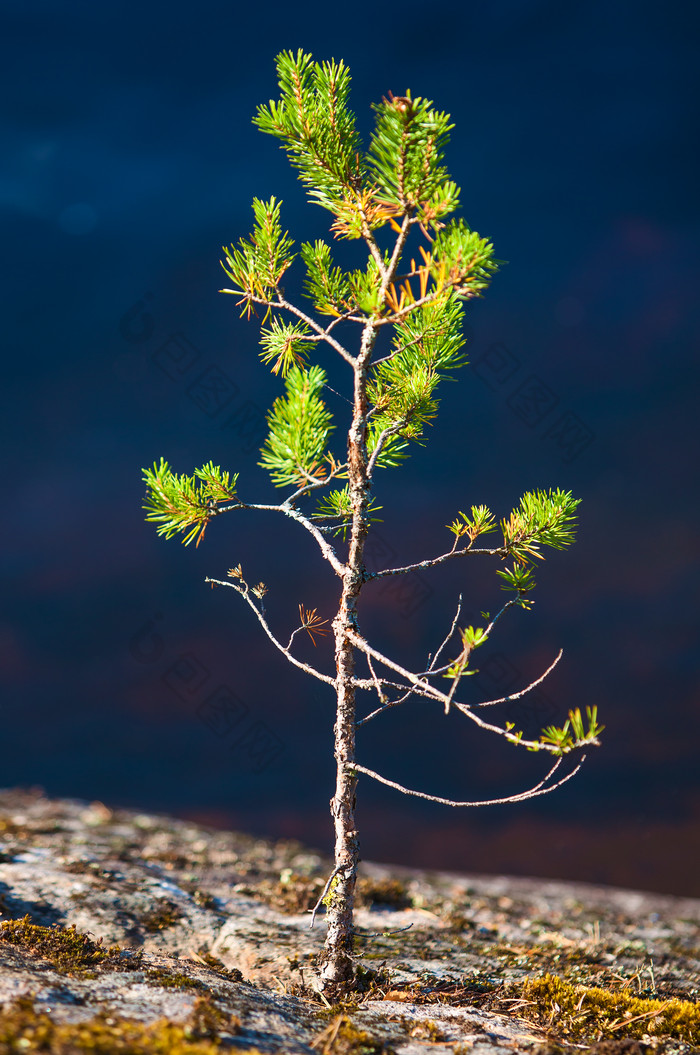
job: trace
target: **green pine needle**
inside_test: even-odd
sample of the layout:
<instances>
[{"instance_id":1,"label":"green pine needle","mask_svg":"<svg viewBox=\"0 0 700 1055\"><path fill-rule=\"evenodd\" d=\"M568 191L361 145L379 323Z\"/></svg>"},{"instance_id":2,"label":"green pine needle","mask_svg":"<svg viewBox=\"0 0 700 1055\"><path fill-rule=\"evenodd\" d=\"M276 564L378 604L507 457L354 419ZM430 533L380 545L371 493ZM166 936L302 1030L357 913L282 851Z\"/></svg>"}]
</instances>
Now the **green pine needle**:
<instances>
[{"instance_id":1,"label":"green pine needle","mask_svg":"<svg viewBox=\"0 0 700 1055\"><path fill-rule=\"evenodd\" d=\"M273 317L271 327L262 330L260 340L263 350L260 354L261 360L267 365L272 364L272 372L286 378L292 366L304 367L308 358L309 348L308 336L311 330L305 322L287 323Z\"/></svg>"},{"instance_id":2,"label":"green pine needle","mask_svg":"<svg viewBox=\"0 0 700 1055\"><path fill-rule=\"evenodd\" d=\"M328 520L332 522L338 522L331 527L331 533L336 536L341 534L344 541L346 538L353 513L348 485L341 489L334 489L320 499L312 518L319 520ZM382 519L372 515L384 508L372 499L370 499L366 508L367 523L380 523Z\"/></svg>"},{"instance_id":3,"label":"green pine needle","mask_svg":"<svg viewBox=\"0 0 700 1055\"><path fill-rule=\"evenodd\" d=\"M457 220L452 220L437 234L431 252L431 274L438 287L449 286L458 297L471 298L480 296L490 283L492 276L503 262L494 258L493 246L489 241L470 229L461 218Z\"/></svg>"},{"instance_id":4,"label":"green pine needle","mask_svg":"<svg viewBox=\"0 0 700 1055\"><path fill-rule=\"evenodd\" d=\"M142 470L147 489L147 493L143 508L147 510L146 521L158 523L157 533L167 539L178 533L184 533L182 541L186 546L196 537L198 546L211 519L219 514L218 503L236 501L236 486L238 474L231 475L210 462L195 471L193 476L173 474L167 461L162 458L152 468Z\"/></svg>"},{"instance_id":5,"label":"green pine needle","mask_svg":"<svg viewBox=\"0 0 700 1055\"><path fill-rule=\"evenodd\" d=\"M262 450L261 466L267 469L276 487L293 486L299 487L324 477L323 463L328 459L327 442L333 428L331 415L319 395L326 382L326 372L317 365L304 369L295 365L290 368L286 378L286 394L276 399L268 416L269 433Z\"/></svg>"},{"instance_id":6,"label":"green pine needle","mask_svg":"<svg viewBox=\"0 0 700 1055\"><path fill-rule=\"evenodd\" d=\"M540 743L551 745L556 749L552 752L555 756L567 753L575 748L579 748L591 743L597 743L597 738L605 728L597 723L597 707L587 707L588 729L584 729L584 722L579 708L569 711L568 719L561 728L553 725L543 728L540 737Z\"/></svg>"},{"instance_id":7,"label":"green pine needle","mask_svg":"<svg viewBox=\"0 0 700 1055\"><path fill-rule=\"evenodd\" d=\"M348 276L332 263L330 247L323 240L318 240L314 243L304 243L301 248L301 256L307 268L305 285L317 311L323 315L339 316L354 306L351 297L351 288Z\"/></svg>"},{"instance_id":8,"label":"green pine needle","mask_svg":"<svg viewBox=\"0 0 700 1055\"><path fill-rule=\"evenodd\" d=\"M376 126L368 151L369 169L382 199L400 214L407 210L413 211L420 207L435 210L428 222L432 222L456 207L459 191L448 179L448 174L444 164L444 153L452 127L449 115L435 110L431 101L420 98L412 99L408 93L405 97L396 98L392 95L374 107L376 114Z\"/></svg>"},{"instance_id":9,"label":"green pine needle","mask_svg":"<svg viewBox=\"0 0 700 1055\"><path fill-rule=\"evenodd\" d=\"M282 276L291 265L295 257L292 251L294 243L282 229L280 219L281 203L272 196L268 202L255 198L253 204L255 222L253 232L248 239L240 238L237 246L222 247L226 259L220 263L237 288L220 291L227 293L240 294L251 311L251 298L267 299L278 289Z\"/></svg>"},{"instance_id":10,"label":"green pine needle","mask_svg":"<svg viewBox=\"0 0 700 1055\"><path fill-rule=\"evenodd\" d=\"M522 564L529 563L532 558L544 559L539 547L546 546L557 549L563 549L575 541L576 511L581 499L573 499L571 492L551 489L547 492L540 490L524 493L517 509L511 513L509 519L500 521L506 551Z\"/></svg>"},{"instance_id":11,"label":"green pine needle","mask_svg":"<svg viewBox=\"0 0 700 1055\"><path fill-rule=\"evenodd\" d=\"M471 517L461 511L457 515L462 520L456 519L448 528L458 539L466 535L472 544L479 535L489 533L496 530L495 518L488 508L483 506L471 506Z\"/></svg>"},{"instance_id":12,"label":"green pine needle","mask_svg":"<svg viewBox=\"0 0 700 1055\"><path fill-rule=\"evenodd\" d=\"M283 52L277 57L277 70L281 99L259 107L253 122L259 129L280 139L291 163L299 171L299 177L306 186L311 199L323 207L337 213L339 206L353 199L364 177L360 154L360 139L355 127L355 116L349 108L350 72L342 61L316 62L300 49L297 53Z\"/></svg>"}]
</instances>

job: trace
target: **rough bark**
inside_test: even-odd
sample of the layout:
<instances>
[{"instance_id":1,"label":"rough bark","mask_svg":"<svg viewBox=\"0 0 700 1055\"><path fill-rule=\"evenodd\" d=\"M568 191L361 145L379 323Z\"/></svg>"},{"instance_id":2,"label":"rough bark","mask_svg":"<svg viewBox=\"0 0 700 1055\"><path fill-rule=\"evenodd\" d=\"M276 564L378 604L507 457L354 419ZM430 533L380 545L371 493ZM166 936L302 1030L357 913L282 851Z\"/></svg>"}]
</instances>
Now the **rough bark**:
<instances>
[{"instance_id":1,"label":"rough bark","mask_svg":"<svg viewBox=\"0 0 700 1055\"><path fill-rule=\"evenodd\" d=\"M368 527L367 512L370 484L367 471L368 461L366 444L367 400L366 396L367 370L376 336L376 329L369 321L364 330L360 353L355 365L354 414L348 437L348 471L349 491L353 513L348 558L338 613L334 621L337 686L337 707L335 729L336 789L330 805L335 829L335 877L330 889L327 911L327 936L321 971L322 982L328 988L351 981L353 974L352 956L354 895L359 859L359 845L355 819L357 777L351 767L355 760L355 732L356 714L354 685L355 661L354 647L347 635L348 630L358 631L357 602L364 580L364 546Z\"/></svg>"},{"instance_id":2,"label":"rough bark","mask_svg":"<svg viewBox=\"0 0 700 1055\"><path fill-rule=\"evenodd\" d=\"M355 760L355 732L356 714L353 678L355 667L355 651L347 631L358 631L357 602L365 580L364 549L368 528L367 509L371 486L367 448L367 390L368 372L377 335L378 320L370 317L364 326L359 354L354 364L354 388L353 417L348 436L348 480L352 514L352 524L348 557L339 609L334 622L337 681L337 709L335 729L335 755L337 767L336 791L330 805L335 829L335 874L328 901L327 916L328 929L321 969L322 984L329 989L352 980L353 974L352 956L354 895L359 857L359 846L354 816L356 801L357 776L351 767ZM383 271L380 295L380 304L395 277L408 234L412 209L407 206L389 265Z\"/></svg>"}]
</instances>

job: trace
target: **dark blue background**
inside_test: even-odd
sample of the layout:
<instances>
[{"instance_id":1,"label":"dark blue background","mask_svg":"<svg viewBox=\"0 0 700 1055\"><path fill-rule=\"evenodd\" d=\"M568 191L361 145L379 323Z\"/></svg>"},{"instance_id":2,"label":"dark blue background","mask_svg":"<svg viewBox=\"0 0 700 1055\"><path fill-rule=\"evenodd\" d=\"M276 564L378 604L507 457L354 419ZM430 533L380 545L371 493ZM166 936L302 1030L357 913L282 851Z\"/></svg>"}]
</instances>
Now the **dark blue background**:
<instances>
[{"instance_id":1,"label":"dark blue background","mask_svg":"<svg viewBox=\"0 0 700 1055\"><path fill-rule=\"evenodd\" d=\"M467 219L509 263L469 315L471 367L443 391L438 424L404 470L380 477L376 495L386 508L379 535L401 562L439 553L450 543L444 525L460 510L482 501L503 516L526 488L562 486L582 497L580 542L546 561L532 613L510 613L483 659L484 671L505 670L517 688L538 675L562 645L565 657L523 719L533 724L596 703L608 731L579 776L555 794L522 805L456 812L362 781L358 812L364 856L418 865L565 877L700 896L698 745L697 491L698 199L692 153L698 125L697 26L687 4L506 2L479 4L230 5L214 0L170 5L7 0L3 6L3 209L6 444L3 562L10 582L0 628L4 673L2 783L182 815L331 848L332 695L285 665L232 591L210 591L202 581L241 561L251 581L267 581L270 618L286 640L299 601L332 617L337 587L302 531L267 514L232 515L213 524L199 549L162 541L143 520L140 468L163 454L181 472L212 459L239 473L244 497L274 501L254 447L264 412L281 387L257 361L256 324L239 318L232 298L221 296L220 246L249 231L251 197L281 196L285 223L298 241L325 235L328 216L309 204L278 146L249 123L257 104L276 94L273 58L284 47L345 59L353 72L353 100L365 136L371 127L370 103L409 87L452 113L456 126L448 157ZM539 778L543 760L476 735L467 721L416 702L362 730L358 760L415 788L469 800L517 791ZM475 559L429 573L406 594L368 593L363 626L377 643L418 668L445 633L460 589L471 619L501 600L493 570ZM221 685L238 699L236 728L208 728L201 705ZM549 411L540 421L523 414L533 383L549 391ZM215 376L228 385L226 406L216 409L201 387ZM300 652L327 666L331 652L305 643ZM563 442L561 418L580 429L579 446ZM337 388L348 372L320 352ZM484 673L468 699L493 689ZM269 756L252 742L255 731L268 737Z\"/></svg>"}]
</instances>

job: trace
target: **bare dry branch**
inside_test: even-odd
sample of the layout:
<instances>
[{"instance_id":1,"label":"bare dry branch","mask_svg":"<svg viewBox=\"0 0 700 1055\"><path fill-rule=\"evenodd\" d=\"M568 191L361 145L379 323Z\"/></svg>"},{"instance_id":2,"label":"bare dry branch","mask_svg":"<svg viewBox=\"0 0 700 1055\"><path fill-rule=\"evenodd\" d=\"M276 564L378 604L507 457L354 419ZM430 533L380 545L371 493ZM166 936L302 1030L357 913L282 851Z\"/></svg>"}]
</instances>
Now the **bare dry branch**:
<instances>
[{"instance_id":1,"label":"bare dry branch","mask_svg":"<svg viewBox=\"0 0 700 1055\"><path fill-rule=\"evenodd\" d=\"M399 422L384 429L379 436L374 450L370 458L367 468L367 476L370 480L380 454L387 440L393 435L397 434L404 426L405 422Z\"/></svg>"},{"instance_id":2,"label":"bare dry branch","mask_svg":"<svg viewBox=\"0 0 700 1055\"><path fill-rule=\"evenodd\" d=\"M280 504L268 504L246 503L240 502L235 505L221 509L220 512L225 512L235 508L279 512L289 517L297 522L308 531L315 538L324 557L330 563L337 575L342 577L346 569L345 565L341 562L332 546L324 538L318 526L313 523L291 504L291 498Z\"/></svg>"},{"instance_id":3,"label":"bare dry branch","mask_svg":"<svg viewBox=\"0 0 700 1055\"><path fill-rule=\"evenodd\" d=\"M335 686L335 679L320 672L310 665L299 660L291 654L288 647L281 644L272 632L261 609L252 600L248 586L241 580L242 586L234 582L228 582L206 577L205 582L232 588L242 596L254 612L268 637L278 650L287 658L289 662L327 684Z\"/></svg>"},{"instance_id":4,"label":"bare dry branch","mask_svg":"<svg viewBox=\"0 0 700 1055\"><path fill-rule=\"evenodd\" d=\"M435 665L440 655L454 635L461 611L462 599L462 594L459 594L458 603L455 615L448 633L432 658L430 665L426 673L432 673L435 669ZM431 659L430 655L428 658Z\"/></svg>"},{"instance_id":5,"label":"bare dry branch","mask_svg":"<svg viewBox=\"0 0 700 1055\"><path fill-rule=\"evenodd\" d=\"M526 740L512 731L485 721L475 714L471 707L453 700L453 693L443 693L425 680L425 676L421 676L409 671L371 647L365 639L356 631L348 630L347 635L353 643L362 651L397 673L414 687L423 695L443 704L446 709L453 706L482 729L502 736L510 742L535 751L545 751L557 755L562 751L557 745L533 740ZM593 738L586 738L587 743L595 744L599 742Z\"/></svg>"},{"instance_id":6,"label":"bare dry branch","mask_svg":"<svg viewBox=\"0 0 700 1055\"><path fill-rule=\"evenodd\" d=\"M481 548L475 549L470 546L458 550L453 547L451 550L436 558L431 558L405 566L391 569L385 569L367 574L365 581L369 582L383 577L406 574L413 571L433 567L453 558L463 556L467 554L475 554L503 556L507 556L507 551L505 547L500 547L492 549Z\"/></svg>"},{"instance_id":7,"label":"bare dry branch","mask_svg":"<svg viewBox=\"0 0 700 1055\"><path fill-rule=\"evenodd\" d=\"M393 700L387 700L378 708L356 723L358 727L365 724L378 715L401 704L414 695L421 694L419 686L413 685L405 691L401 697ZM461 609L462 596L460 595L456 612L450 630L435 654L428 670L422 673L428 675L434 673L434 664L454 633ZM374 670L371 666L370 656L365 656L369 665L376 683L399 688L395 683L391 683L377 679Z\"/></svg>"},{"instance_id":8,"label":"bare dry branch","mask_svg":"<svg viewBox=\"0 0 700 1055\"><path fill-rule=\"evenodd\" d=\"M558 663L564 653L561 648L555 659L539 678L536 679L523 689L504 697L492 700L480 702L471 706L475 707L485 707L520 699L537 686L545 679Z\"/></svg>"},{"instance_id":9,"label":"bare dry branch","mask_svg":"<svg viewBox=\"0 0 700 1055\"><path fill-rule=\"evenodd\" d=\"M488 800L472 801L455 801L406 788L396 782L392 781L361 765L354 763L352 767L354 771L371 777L379 782L406 794L453 807L473 807L513 803L522 801L546 794L560 787L574 776L580 769L586 758L585 754L572 771L549 787L544 786L558 768L562 761L561 757L557 759L545 777L537 784L527 791L517 794Z\"/></svg>"}]
</instances>

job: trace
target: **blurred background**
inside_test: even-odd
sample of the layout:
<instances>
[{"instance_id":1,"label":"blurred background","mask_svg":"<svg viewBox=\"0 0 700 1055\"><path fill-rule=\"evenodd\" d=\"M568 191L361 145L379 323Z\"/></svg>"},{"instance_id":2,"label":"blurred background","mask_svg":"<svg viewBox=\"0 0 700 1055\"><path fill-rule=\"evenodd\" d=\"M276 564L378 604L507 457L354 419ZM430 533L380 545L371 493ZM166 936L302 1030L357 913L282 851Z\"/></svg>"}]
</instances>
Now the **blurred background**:
<instances>
[{"instance_id":1,"label":"blurred background","mask_svg":"<svg viewBox=\"0 0 700 1055\"><path fill-rule=\"evenodd\" d=\"M697 488L698 194L692 163L698 123L697 12L681 2L564 5L545 0L389 5L268 5L6 0L3 6L2 224L4 252L5 602L1 619L3 786L42 786L50 796L79 797L331 848L333 693L286 665L233 590L211 590L203 581L241 562L249 582L265 581L270 620L286 642L300 601L332 619L338 587L307 534L272 514L234 513L211 524L199 549L160 539L144 520L141 469L163 455L181 473L210 459L240 474L240 494L252 501L278 500L257 462L268 408L282 386L258 361L257 324L240 318L233 299L222 295L221 246L250 231L252 196L283 198L283 223L299 241L326 236L330 216L309 203L278 145L250 124L257 104L277 95L273 57L284 48L347 60L353 75L353 104L366 142L372 127L371 102L409 88L454 115L449 169L462 190L463 215L508 263L468 314L470 366L442 389L440 418L403 470L380 473L375 497L385 507L369 559L378 568L441 554L452 540L444 525L475 503L506 516L526 489L559 485L581 497L579 542L541 566L533 611L506 614L463 693L472 702L517 691L542 673L561 647L565 656L551 676L507 716L531 734L575 708L596 704L607 731L578 776L552 795L516 805L457 811L400 795L365 778L359 790L358 819L364 858L439 869L556 877L700 897ZM467 720L417 699L361 728L357 760L412 788L460 800L519 792L543 776L543 760L478 734ZM493 565L476 556L365 594L361 625L377 646L418 670L445 635L461 591L466 624L503 601ZM328 640L300 643L299 654L330 671L333 655ZM347 369L318 350L335 388L347 385ZM338 250L344 262L359 263L357 244ZM341 427L348 405L328 394ZM290 296L301 294L298 270L286 285Z\"/></svg>"}]
</instances>

